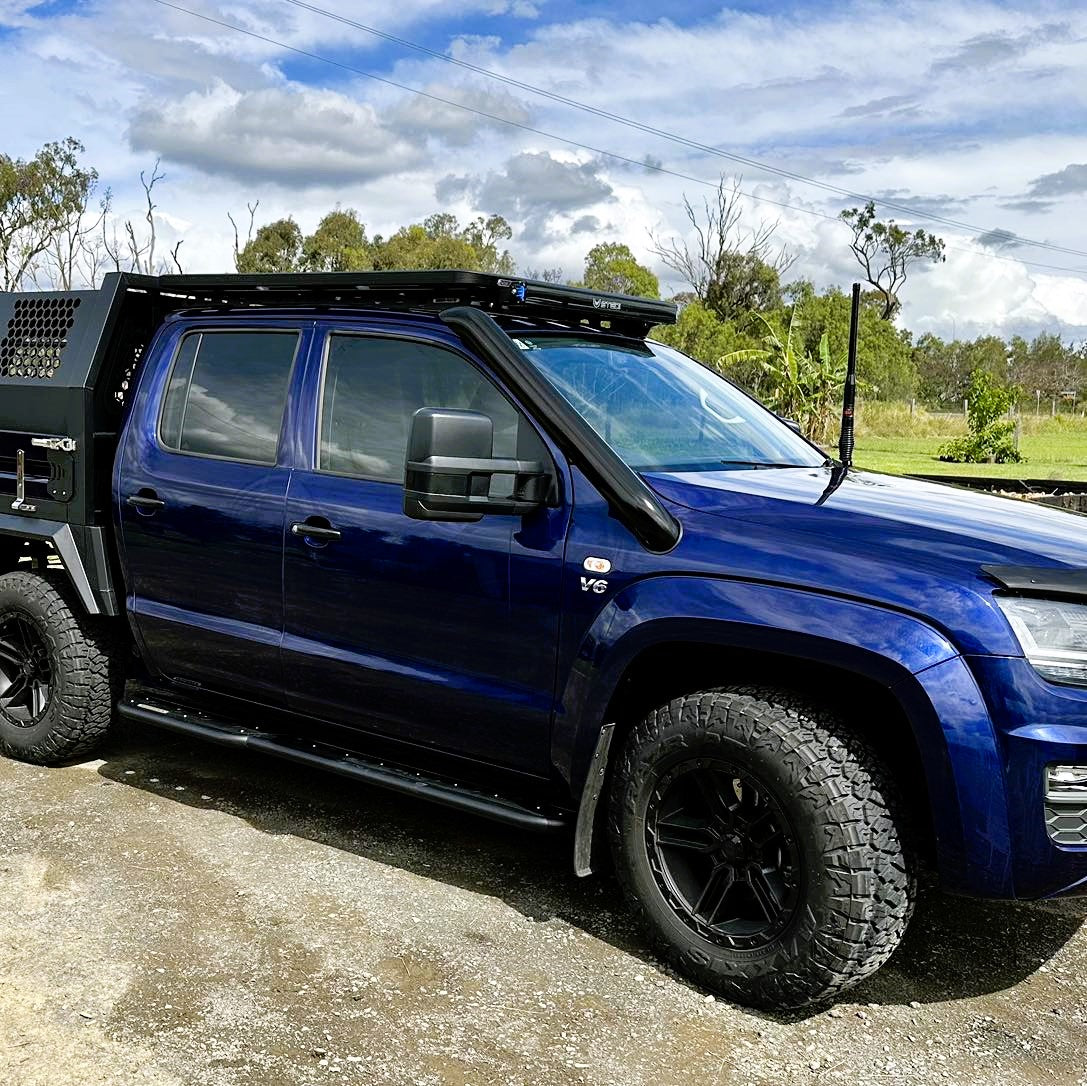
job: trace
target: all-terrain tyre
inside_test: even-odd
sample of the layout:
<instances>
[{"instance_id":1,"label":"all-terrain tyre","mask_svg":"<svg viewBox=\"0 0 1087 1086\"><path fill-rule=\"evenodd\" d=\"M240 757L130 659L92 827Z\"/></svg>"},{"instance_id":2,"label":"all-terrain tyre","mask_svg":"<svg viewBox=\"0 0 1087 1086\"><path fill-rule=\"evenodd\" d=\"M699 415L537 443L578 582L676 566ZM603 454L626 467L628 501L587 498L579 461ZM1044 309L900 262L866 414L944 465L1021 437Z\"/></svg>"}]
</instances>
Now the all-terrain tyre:
<instances>
[{"instance_id":1,"label":"all-terrain tyre","mask_svg":"<svg viewBox=\"0 0 1087 1086\"><path fill-rule=\"evenodd\" d=\"M763 1008L795 1008L834 998L877 970L896 949L910 920L916 891L916 872L895 793L875 752L855 733L829 712L812 709L787 693L765 689L708 690L674 700L650 713L628 735L612 780L609 824L616 870L634 906L665 959L706 988L736 1002Z\"/></svg>"},{"instance_id":2,"label":"all-terrain tyre","mask_svg":"<svg viewBox=\"0 0 1087 1086\"><path fill-rule=\"evenodd\" d=\"M63 574L50 571L42 572L17 571L0 575L0 754L41 765L65 764L88 754L104 739L110 725L118 670L114 665L111 631L105 622L83 614Z\"/></svg>"}]
</instances>

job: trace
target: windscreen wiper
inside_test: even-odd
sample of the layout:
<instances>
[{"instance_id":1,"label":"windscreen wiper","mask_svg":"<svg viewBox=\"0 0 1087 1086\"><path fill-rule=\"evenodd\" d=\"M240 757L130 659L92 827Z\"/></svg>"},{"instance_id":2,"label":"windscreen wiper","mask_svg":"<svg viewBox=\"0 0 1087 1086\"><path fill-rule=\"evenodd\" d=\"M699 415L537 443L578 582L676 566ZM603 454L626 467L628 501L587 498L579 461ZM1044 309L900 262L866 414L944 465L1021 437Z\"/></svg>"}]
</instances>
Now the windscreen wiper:
<instances>
[{"instance_id":1,"label":"windscreen wiper","mask_svg":"<svg viewBox=\"0 0 1087 1086\"><path fill-rule=\"evenodd\" d=\"M782 462L770 462L736 459L724 459L718 461L721 465L732 466L741 466L750 467L754 469L770 469L801 468L810 467L810 465Z\"/></svg>"}]
</instances>

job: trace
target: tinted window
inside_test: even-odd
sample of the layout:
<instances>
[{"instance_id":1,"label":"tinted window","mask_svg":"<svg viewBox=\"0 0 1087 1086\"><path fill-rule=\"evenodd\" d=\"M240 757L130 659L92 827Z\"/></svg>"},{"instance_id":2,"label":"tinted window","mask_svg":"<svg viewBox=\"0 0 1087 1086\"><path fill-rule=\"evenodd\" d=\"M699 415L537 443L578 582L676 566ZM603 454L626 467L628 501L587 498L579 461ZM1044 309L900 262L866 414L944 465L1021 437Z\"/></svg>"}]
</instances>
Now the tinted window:
<instances>
[{"instance_id":1,"label":"tinted window","mask_svg":"<svg viewBox=\"0 0 1087 1086\"><path fill-rule=\"evenodd\" d=\"M192 333L184 338L174 363L162 413L160 436L164 445L181 451L270 464L275 462L289 379L298 340L297 332L221 332Z\"/></svg>"},{"instance_id":2,"label":"tinted window","mask_svg":"<svg viewBox=\"0 0 1087 1086\"><path fill-rule=\"evenodd\" d=\"M547 456L540 440L502 393L464 358L448 350L418 342L343 335L330 336L322 400L319 465L324 470L402 483L409 430L413 414L423 406L474 410L488 415L494 423L494 456L541 459Z\"/></svg>"}]
</instances>

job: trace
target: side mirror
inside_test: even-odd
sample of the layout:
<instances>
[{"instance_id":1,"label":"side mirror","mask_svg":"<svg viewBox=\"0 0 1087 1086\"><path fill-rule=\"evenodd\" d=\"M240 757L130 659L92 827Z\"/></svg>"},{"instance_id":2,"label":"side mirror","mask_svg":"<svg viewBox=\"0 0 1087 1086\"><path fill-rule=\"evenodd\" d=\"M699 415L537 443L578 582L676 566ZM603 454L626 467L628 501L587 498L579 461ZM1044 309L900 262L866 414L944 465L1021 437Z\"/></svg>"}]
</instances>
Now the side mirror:
<instances>
[{"instance_id":1,"label":"side mirror","mask_svg":"<svg viewBox=\"0 0 1087 1086\"><path fill-rule=\"evenodd\" d=\"M797 434L802 436L802 428L800 423L796 420L779 415L777 415L780 421Z\"/></svg>"},{"instance_id":2,"label":"side mirror","mask_svg":"<svg viewBox=\"0 0 1087 1086\"><path fill-rule=\"evenodd\" d=\"M497 458L493 457L493 422L487 415L472 411L426 407L415 412L408 437L403 512L414 520L477 521L485 514L522 515L548 503L554 483L552 474L542 462Z\"/></svg>"}]
</instances>

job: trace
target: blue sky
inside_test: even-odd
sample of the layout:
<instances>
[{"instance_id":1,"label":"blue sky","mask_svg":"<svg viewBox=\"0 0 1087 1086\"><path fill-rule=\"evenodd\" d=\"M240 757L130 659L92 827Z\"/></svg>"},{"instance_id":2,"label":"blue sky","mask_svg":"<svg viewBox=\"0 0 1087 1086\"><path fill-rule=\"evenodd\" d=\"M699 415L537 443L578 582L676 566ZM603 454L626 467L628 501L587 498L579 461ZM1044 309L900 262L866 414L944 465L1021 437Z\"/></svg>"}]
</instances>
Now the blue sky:
<instances>
[{"instance_id":1,"label":"blue sky","mask_svg":"<svg viewBox=\"0 0 1087 1086\"><path fill-rule=\"evenodd\" d=\"M522 267L559 267L576 276L588 246L600 240L624 240L675 288L682 286L653 255L653 239L685 236L684 196L698 203L722 173L743 189L743 227L776 222L778 239L798 257L793 271L824 283L849 281L855 273L844 227L833 219L851 201L824 189L637 132L390 43L283 0L176 0L180 5L244 27L276 41L541 130L639 161L649 159L697 181L652 172L404 92L144 0L0 0L0 97L7 102L0 151L25 157L47 140L76 135L111 190L120 219L140 212L139 172L161 159L158 235L171 245L180 240L186 270L229 269L232 235L227 217L259 199L258 222L290 213L307 230L335 204L356 208L372 233L385 233L440 208L462 216L501 212L514 225L513 253ZM948 260L916 274L904 291L903 321L915 331L968 334L1050 331L1087 339L1087 211L1087 7L1080 2L1016 5L958 0L773 4L740 0L731 4L526 0L311 0L314 5L510 77L841 189L870 194L960 221L965 226L929 225L948 241ZM1075 250L984 243L993 229Z\"/></svg>"}]
</instances>

